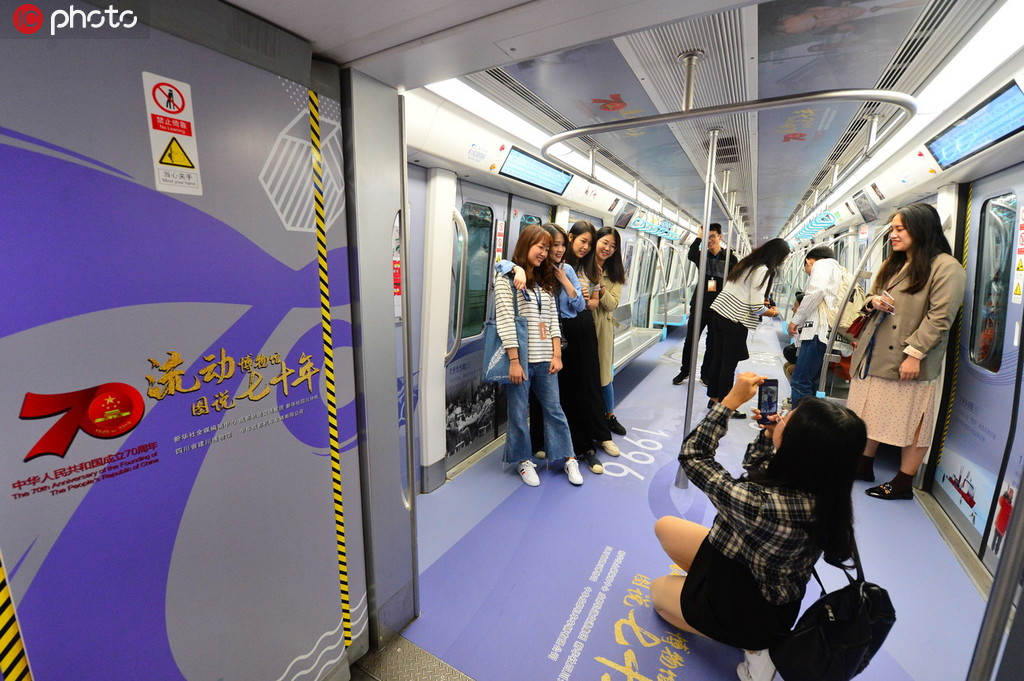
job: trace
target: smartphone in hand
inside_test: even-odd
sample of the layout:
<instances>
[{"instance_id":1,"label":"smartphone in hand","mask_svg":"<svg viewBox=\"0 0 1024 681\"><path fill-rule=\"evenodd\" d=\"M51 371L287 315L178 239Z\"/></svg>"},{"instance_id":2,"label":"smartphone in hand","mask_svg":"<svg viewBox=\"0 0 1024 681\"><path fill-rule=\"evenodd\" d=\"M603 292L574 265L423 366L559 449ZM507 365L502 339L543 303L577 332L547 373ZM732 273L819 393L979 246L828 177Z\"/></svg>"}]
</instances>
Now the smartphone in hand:
<instances>
[{"instance_id":1,"label":"smartphone in hand","mask_svg":"<svg viewBox=\"0 0 1024 681\"><path fill-rule=\"evenodd\" d=\"M761 415L757 422L763 425L770 425L772 422L767 417L777 414L779 402L778 397L778 379L765 379L758 389L758 409Z\"/></svg>"}]
</instances>

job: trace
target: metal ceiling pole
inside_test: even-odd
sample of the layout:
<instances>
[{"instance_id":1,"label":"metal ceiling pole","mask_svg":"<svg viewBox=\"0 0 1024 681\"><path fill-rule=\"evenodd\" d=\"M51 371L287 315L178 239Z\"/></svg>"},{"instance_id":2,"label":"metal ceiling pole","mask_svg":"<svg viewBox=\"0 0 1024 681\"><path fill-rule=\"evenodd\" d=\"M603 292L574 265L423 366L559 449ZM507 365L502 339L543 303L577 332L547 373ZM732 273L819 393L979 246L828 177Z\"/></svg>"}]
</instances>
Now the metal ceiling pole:
<instances>
[{"instance_id":1,"label":"metal ceiling pole","mask_svg":"<svg viewBox=\"0 0 1024 681\"><path fill-rule=\"evenodd\" d=\"M683 62L684 70L684 89L681 107L683 111L690 111L693 107L696 62L705 54L703 50L699 49L685 51L677 55L677 59Z\"/></svg>"},{"instance_id":2,"label":"metal ceiling pole","mask_svg":"<svg viewBox=\"0 0 1024 681\"><path fill-rule=\"evenodd\" d=\"M851 89L845 90L818 91L793 95L753 100L736 103L626 119L577 128L551 137L541 147L541 156L553 165L620 196L621 191L594 177L582 175L578 169L569 165L552 155L549 150L554 144L578 137L622 130L639 128L717 115L758 111L788 107L792 105L830 101L871 101L892 104L900 108L896 118L892 119L885 131L878 135L876 143L880 145L906 124L917 110L916 100L910 95L888 90ZM713 186L714 197L725 210L727 201L718 188ZM843 175L851 174L855 171L856 163L850 163ZM683 53L679 58L684 58L689 53Z\"/></svg>"},{"instance_id":3,"label":"metal ceiling pole","mask_svg":"<svg viewBox=\"0 0 1024 681\"><path fill-rule=\"evenodd\" d=\"M732 248L732 244L733 228L736 221L736 217L731 217L728 222L726 241L726 259L724 269L727 273L730 266L730 259ZM728 193L729 205L729 212L731 216L736 216L736 211L737 191L733 190ZM737 245L739 240L739 231L737 228L736 233Z\"/></svg>"},{"instance_id":4,"label":"metal ceiling pole","mask_svg":"<svg viewBox=\"0 0 1024 681\"><path fill-rule=\"evenodd\" d=\"M708 244L707 234L710 221L718 139L721 129L713 127L709 132L709 148L707 164L703 219L704 229L704 236L701 246L693 316L688 323L687 333L692 334L689 379L687 389L687 393L684 434L690 433L697 366L698 345L707 272Z\"/></svg>"}]
</instances>

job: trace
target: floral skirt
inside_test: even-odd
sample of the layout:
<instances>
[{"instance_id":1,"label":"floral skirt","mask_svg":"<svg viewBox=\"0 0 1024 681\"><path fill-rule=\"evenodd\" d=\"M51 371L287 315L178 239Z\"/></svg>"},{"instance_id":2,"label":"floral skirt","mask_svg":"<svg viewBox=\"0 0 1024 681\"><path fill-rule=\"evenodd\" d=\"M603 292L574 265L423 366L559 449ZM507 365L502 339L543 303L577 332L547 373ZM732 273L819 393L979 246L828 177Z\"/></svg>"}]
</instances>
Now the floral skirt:
<instances>
[{"instance_id":1,"label":"floral skirt","mask_svg":"<svg viewBox=\"0 0 1024 681\"><path fill-rule=\"evenodd\" d=\"M935 400L937 380L925 381L903 381L870 376L865 379L854 378L851 383L847 405L866 422L868 439L900 447L914 444L919 447L927 447L931 444L935 420ZM921 424L915 443L914 436Z\"/></svg>"}]
</instances>

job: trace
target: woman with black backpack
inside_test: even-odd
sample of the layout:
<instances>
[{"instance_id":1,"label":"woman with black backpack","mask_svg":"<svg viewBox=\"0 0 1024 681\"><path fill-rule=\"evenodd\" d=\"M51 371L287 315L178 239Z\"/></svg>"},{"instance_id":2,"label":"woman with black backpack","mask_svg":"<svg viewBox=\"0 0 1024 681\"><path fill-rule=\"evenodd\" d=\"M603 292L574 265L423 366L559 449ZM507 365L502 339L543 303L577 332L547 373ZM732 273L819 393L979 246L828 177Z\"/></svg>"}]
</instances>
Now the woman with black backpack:
<instances>
[{"instance_id":1,"label":"woman with black backpack","mask_svg":"<svg viewBox=\"0 0 1024 681\"><path fill-rule=\"evenodd\" d=\"M814 565L822 554L830 564L841 566L854 555L851 490L858 459L866 441L865 423L848 408L817 398L808 398L781 419L775 414L747 449L743 464L747 474L736 480L714 458L719 441L725 434L732 414L755 395L764 378L752 372L743 372L725 397L685 439L678 458L690 481L706 494L719 513L710 529L682 518L666 516L655 522L655 533L667 555L688 574L662 576L652 582L651 592L655 609L671 625L747 650L736 672L743 681L770 681L776 672L766 649L784 638L795 621Z\"/></svg>"}]
</instances>

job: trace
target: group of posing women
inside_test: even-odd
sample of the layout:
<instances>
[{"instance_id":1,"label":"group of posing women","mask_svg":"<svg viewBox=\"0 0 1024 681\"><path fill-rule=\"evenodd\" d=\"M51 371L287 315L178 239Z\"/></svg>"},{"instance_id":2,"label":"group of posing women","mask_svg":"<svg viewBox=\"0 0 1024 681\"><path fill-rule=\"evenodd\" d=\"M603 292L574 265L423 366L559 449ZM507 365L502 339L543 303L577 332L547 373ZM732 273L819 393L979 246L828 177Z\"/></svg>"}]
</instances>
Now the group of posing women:
<instances>
[{"instance_id":1,"label":"group of posing women","mask_svg":"<svg viewBox=\"0 0 1024 681\"><path fill-rule=\"evenodd\" d=\"M578 461L582 459L594 474L604 472L595 452L595 445L614 457L620 453L610 434L626 435L626 430L615 417L612 378L614 326L613 314L618 305L625 274L620 252L620 234L612 227L597 229L588 221L576 221L569 232L552 223L523 227L510 260L497 263L494 283L496 328L510 362L507 390L508 422L504 462L515 465L524 483L532 487L540 484L533 457L559 462L572 485L583 484ZM526 317L529 341L523 348L518 341L515 314Z\"/></svg>"},{"instance_id":2,"label":"group of posing women","mask_svg":"<svg viewBox=\"0 0 1024 681\"><path fill-rule=\"evenodd\" d=\"M730 420L755 393L765 378L749 371L732 379L738 361L746 356L745 337L760 316L778 314L764 303L770 280L789 251L784 242L770 241L736 264L713 307L718 368L709 381L710 412L685 439L678 459L692 483L706 493L718 513L710 529L682 518L664 517L655 522L655 533L666 553L687 575L668 575L652 581L653 606L666 621L681 629L706 636L747 650L736 672L742 681L771 681L776 672L767 650L789 632L797 617L811 570L822 555L829 564L847 567L856 556L851 497L854 479L874 480L871 465L879 441L902 447L901 468L893 480L865 491L880 499L912 498L910 483L931 439L937 382L952 323L962 302L966 273L952 255L935 208L923 203L901 208L889 221L891 252L881 266L864 309L873 316L861 336L851 362L855 372L847 407L816 397L804 397L787 414L770 416L744 457L745 474L736 480L713 457Z\"/></svg>"}]
</instances>

